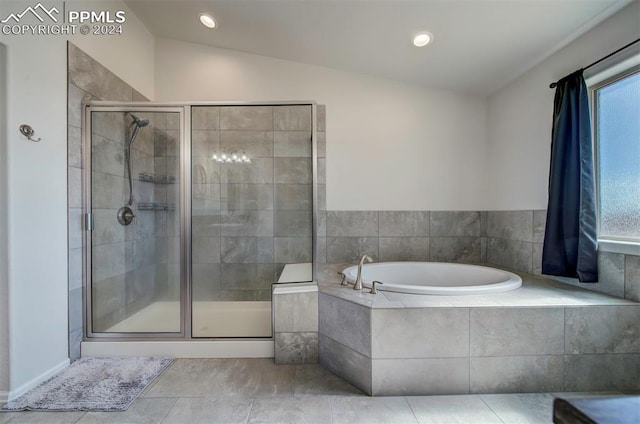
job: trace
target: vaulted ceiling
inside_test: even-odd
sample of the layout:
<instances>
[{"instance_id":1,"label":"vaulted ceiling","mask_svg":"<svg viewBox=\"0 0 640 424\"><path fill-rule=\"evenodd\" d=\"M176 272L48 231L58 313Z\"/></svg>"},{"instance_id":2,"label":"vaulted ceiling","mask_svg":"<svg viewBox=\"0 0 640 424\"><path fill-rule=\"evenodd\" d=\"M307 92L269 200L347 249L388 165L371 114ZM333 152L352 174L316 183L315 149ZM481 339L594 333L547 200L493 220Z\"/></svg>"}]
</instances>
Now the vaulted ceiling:
<instances>
[{"instance_id":1,"label":"vaulted ceiling","mask_svg":"<svg viewBox=\"0 0 640 424\"><path fill-rule=\"evenodd\" d=\"M631 0L425 0L419 1L385 0L213 0L201 1L179 0L127 0L127 4L155 36L163 37L382 77L434 87L482 95L490 94L514 79L540 61L626 5ZM415 48L411 43L413 36L422 30L434 34L434 42L425 48ZM214 16L219 27L211 31L199 23L198 16L203 12Z\"/></svg>"}]
</instances>

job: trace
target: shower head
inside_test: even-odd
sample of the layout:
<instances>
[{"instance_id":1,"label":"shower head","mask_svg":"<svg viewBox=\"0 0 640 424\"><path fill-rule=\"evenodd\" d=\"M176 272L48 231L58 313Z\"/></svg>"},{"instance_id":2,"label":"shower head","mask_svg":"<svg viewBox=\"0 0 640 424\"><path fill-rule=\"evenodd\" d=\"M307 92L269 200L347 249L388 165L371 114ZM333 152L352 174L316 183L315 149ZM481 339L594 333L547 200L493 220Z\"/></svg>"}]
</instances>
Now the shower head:
<instances>
[{"instance_id":1,"label":"shower head","mask_svg":"<svg viewBox=\"0 0 640 424\"><path fill-rule=\"evenodd\" d=\"M135 124L139 127L145 127L149 124L149 120L147 119L141 119L129 112L129 114L132 118Z\"/></svg>"}]
</instances>

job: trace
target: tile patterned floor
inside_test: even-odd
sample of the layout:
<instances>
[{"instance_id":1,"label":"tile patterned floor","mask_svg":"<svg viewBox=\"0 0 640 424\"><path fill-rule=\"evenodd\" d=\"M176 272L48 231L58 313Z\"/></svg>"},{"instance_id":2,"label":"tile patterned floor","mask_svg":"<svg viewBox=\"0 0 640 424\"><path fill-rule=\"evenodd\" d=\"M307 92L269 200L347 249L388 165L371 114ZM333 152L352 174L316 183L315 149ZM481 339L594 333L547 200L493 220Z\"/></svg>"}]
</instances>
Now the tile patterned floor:
<instances>
[{"instance_id":1,"label":"tile patterned floor","mask_svg":"<svg viewBox=\"0 0 640 424\"><path fill-rule=\"evenodd\" d=\"M317 365L275 365L271 359L178 359L124 412L34 412L0 413L0 424L38 423L47 424L123 424L127 424L272 423L336 424L349 423L372 424L376 423L451 424L457 423L490 424L550 423L553 398L558 393L392 397L368 397L352 386Z\"/></svg>"}]
</instances>

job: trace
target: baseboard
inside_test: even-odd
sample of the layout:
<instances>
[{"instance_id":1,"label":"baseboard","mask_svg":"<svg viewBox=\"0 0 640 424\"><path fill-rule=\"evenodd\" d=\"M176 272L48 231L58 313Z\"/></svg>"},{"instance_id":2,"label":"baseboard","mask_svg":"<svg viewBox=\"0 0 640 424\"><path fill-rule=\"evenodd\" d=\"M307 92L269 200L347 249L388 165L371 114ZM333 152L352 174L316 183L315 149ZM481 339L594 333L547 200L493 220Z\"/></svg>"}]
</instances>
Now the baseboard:
<instances>
[{"instance_id":1,"label":"baseboard","mask_svg":"<svg viewBox=\"0 0 640 424\"><path fill-rule=\"evenodd\" d=\"M36 377L19 387L15 389L10 391L7 397L7 400L12 400L22 395L32 389L36 387L56 374L65 368L69 366L70 362L68 358Z\"/></svg>"},{"instance_id":2,"label":"baseboard","mask_svg":"<svg viewBox=\"0 0 640 424\"><path fill-rule=\"evenodd\" d=\"M274 340L254 340L228 341L223 341L101 341L81 342L81 357L94 356L169 356L177 358L274 358Z\"/></svg>"}]
</instances>

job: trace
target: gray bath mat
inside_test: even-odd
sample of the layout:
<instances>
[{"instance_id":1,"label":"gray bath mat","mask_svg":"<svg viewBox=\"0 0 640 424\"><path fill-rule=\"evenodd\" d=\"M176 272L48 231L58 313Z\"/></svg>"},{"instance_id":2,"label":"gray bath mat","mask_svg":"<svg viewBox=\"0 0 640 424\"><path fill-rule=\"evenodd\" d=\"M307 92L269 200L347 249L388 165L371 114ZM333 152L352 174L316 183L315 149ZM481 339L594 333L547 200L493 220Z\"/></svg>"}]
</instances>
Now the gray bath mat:
<instances>
[{"instance_id":1,"label":"gray bath mat","mask_svg":"<svg viewBox=\"0 0 640 424\"><path fill-rule=\"evenodd\" d=\"M173 362L173 358L153 357L87 357L78 360L56 375L36 388L6 404L2 410L15 411L27 410L38 411L117 411L126 410L144 389Z\"/></svg>"}]
</instances>

